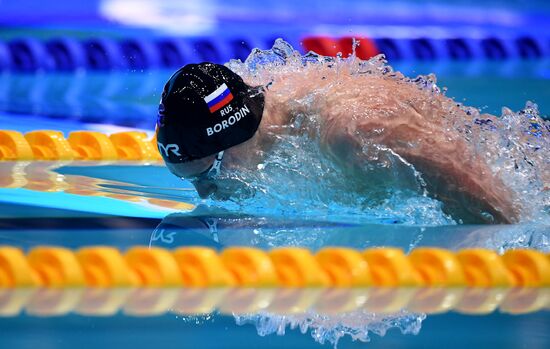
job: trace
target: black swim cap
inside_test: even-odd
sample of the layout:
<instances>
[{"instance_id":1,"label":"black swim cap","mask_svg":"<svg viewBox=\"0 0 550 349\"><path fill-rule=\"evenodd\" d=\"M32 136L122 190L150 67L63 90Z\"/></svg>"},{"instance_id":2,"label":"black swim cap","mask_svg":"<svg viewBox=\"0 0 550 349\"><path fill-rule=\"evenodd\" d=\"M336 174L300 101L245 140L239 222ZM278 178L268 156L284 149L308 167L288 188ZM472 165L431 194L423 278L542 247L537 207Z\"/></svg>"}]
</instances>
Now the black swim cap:
<instances>
[{"instance_id":1,"label":"black swim cap","mask_svg":"<svg viewBox=\"0 0 550 349\"><path fill-rule=\"evenodd\" d=\"M264 103L263 89L251 87L244 83L241 77L222 65L207 63L200 64L189 64L175 72L165 85L159 108L157 124L157 143L160 152L166 162L175 163L180 163L203 158L244 142L254 135L262 118Z\"/></svg>"}]
</instances>

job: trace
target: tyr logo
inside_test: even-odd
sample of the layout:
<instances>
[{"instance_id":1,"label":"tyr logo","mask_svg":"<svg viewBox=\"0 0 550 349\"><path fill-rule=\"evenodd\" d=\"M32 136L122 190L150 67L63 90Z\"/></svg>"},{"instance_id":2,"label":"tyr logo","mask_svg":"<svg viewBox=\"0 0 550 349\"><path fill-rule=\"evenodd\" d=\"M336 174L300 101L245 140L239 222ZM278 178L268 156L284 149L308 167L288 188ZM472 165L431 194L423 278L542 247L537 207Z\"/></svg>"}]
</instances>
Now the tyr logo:
<instances>
[{"instance_id":1,"label":"tyr logo","mask_svg":"<svg viewBox=\"0 0 550 349\"><path fill-rule=\"evenodd\" d=\"M158 143L159 152L164 153L165 156L169 156L168 152L171 151L174 155L178 156L182 156L181 155L179 152L179 146L176 144L169 144L165 145L161 143Z\"/></svg>"}]
</instances>

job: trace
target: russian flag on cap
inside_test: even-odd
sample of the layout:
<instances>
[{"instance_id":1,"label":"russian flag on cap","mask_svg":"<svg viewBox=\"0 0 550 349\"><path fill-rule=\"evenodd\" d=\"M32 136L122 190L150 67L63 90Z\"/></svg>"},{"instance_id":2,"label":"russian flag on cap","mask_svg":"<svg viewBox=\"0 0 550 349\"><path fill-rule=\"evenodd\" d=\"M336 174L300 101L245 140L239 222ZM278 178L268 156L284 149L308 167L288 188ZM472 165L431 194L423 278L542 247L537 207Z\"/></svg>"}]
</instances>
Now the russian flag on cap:
<instances>
[{"instance_id":1,"label":"russian flag on cap","mask_svg":"<svg viewBox=\"0 0 550 349\"><path fill-rule=\"evenodd\" d=\"M224 83L213 92L204 98L204 99L208 106L211 113L213 113L222 108L226 105L233 99L233 95L225 83Z\"/></svg>"}]
</instances>

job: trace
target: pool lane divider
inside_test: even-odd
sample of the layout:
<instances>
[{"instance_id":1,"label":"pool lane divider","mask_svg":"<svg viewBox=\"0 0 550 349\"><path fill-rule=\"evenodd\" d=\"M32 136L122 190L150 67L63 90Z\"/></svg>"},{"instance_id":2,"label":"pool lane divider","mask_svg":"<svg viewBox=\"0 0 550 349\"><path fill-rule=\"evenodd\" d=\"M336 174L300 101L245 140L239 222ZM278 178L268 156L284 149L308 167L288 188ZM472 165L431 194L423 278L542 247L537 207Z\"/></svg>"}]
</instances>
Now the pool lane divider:
<instances>
[{"instance_id":1,"label":"pool lane divider","mask_svg":"<svg viewBox=\"0 0 550 349\"><path fill-rule=\"evenodd\" d=\"M503 313L519 315L548 310L548 300L550 296L550 288L386 288L371 287L367 288L166 288L119 288L115 289L95 288L45 289L0 289L0 318L17 316L24 311L27 315L43 317L68 315L72 313L87 316L112 316L121 313L131 316L157 316L169 313L194 316L214 313L227 314L262 314L289 315L304 314L328 316L358 312L368 318L372 313L384 315L401 314L407 312L433 314L440 314L452 311L469 315L486 315L498 310Z\"/></svg>"},{"instance_id":2,"label":"pool lane divider","mask_svg":"<svg viewBox=\"0 0 550 349\"><path fill-rule=\"evenodd\" d=\"M123 253L112 247L87 247L74 251L62 247L42 246L33 248L26 255L18 248L0 245L0 288L38 287L51 288L94 287L105 288L128 287L285 287L293 288L328 287L550 287L550 257L538 251L527 249L508 250L502 256L491 250L477 248L461 250L457 252L433 247L416 248L408 255L398 248L372 248L362 251L347 248L331 247L324 248L314 254L308 249L296 247L275 248L269 251L247 247L229 247L219 253L212 249L204 247L183 247L173 250L154 247L135 246Z\"/></svg>"},{"instance_id":3,"label":"pool lane divider","mask_svg":"<svg viewBox=\"0 0 550 349\"><path fill-rule=\"evenodd\" d=\"M75 131L70 133L67 140L61 131L44 130L28 132L24 135L16 131L0 130L0 188L20 188L42 192L63 192L67 194L86 196L99 196L136 203L141 203L165 209L184 211L193 209L194 205L176 200L144 197L131 191L125 192L106 190L103 186L104 180L83 176L67 174L61 175L54 170L70 163L77 166L121 165L143 166L147 165L164 166L162 159L158 151L155 138L149 139L146 133L138 131L121 132L108 135L93 131Z\"/></svg>"},{"instance_id":4,"label":"pool lane divider","mask_svg":"<svg viewBox=\"0 0 550 349\"><path fill-rule=\"evenodd\" d=\"M466 314L488 314L498 309L505 313L522 314L550 308L550 256L538 251L526 249L508 250L502 256L491 250L475 248L452 251L432 247L416 248L408 255L396 248L372 248L362 251L347 248L325 247L316 253L297 247L276 248L268 251L247 247L230 247L220 252L204 247L183 247L173 250L135 246L123 253L116 248L105 246L85 247L75 251L61 247L43 246L33 248L26 254L19 248L0 245L0 316L16 316L24 309L28 314L42 316L62 315L72 312L83 315L104 316L113 315L122 310L126 315L143 316L159 315L169 312L181 314L203 314L217 311L228 314L267 312L290 314L313 312L329 315L357 311L391 314L403 310L433 314L454 311Z\"/></svg>"},{"instance_id":5,"label":"pool lane divider","mask_svg":"<svg viewBox=\"0 0 550 349\"><path fill-rule=\"evenodd\" d=\"M227 37L208 36L183 39L170 37L146 38L135 38L131 37L118 39L95 37L80 39L69 37L56 37L43 40L31 37L16 38L6 41L0 39L0 71L32 72L41 70L66 72L79 70L102 71L124 70L169 69L176 69L186 64L204 61L223 64L231 59L241 59L243 62L254 48L265 49L273 45L275 39L271 36L262 38L257 36ZM473 36L448 34L442 37L418 36L413 37L379 36L368 36L361 34L338 36L307 34L284 38L304 54L311 50L323 56L335 56L339 54L345 58L352 52L353 40L361 42L356 49L357 58L367 59L383 52L391 62L400 60L419 61L437 61L508 60L512 59L531 60L542 60L550 55L545 35L520 35L516 36L496 35L489 33Z\"/></svg>"},{"instance_id":6,"label":"pool lane divider","mask_svg":"<svg viewBox=\"0 0 550 349\"><path fill-rule=\"evenodd\" d=\"M38 130L29 132L25 134L12 130L0 130L0 161L30 161L34 160L59 161L81 160L86 161L114 161L118 160L129 161L162 161L161 155L158 150L155 138L149 139L145 132L137 131L120 132L109 135L94 131L72 131L67 139L62 132L53 130Z\"/></svg>"}]
</instances>

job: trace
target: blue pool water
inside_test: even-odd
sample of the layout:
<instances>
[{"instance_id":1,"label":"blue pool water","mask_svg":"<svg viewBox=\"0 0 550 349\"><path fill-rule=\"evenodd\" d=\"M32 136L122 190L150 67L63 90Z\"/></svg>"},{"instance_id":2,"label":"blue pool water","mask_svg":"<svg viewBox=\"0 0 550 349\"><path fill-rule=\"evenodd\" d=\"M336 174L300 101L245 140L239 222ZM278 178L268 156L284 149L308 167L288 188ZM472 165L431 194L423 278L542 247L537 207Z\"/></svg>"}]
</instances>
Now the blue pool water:
<instances>
[{"instance_id":1,"label":"blue pool water","mask_svg":"<svg viewBox=\"0 0 550 349\"><path fill-rule=\"evenodd\" d=\"M84 127L83 123L109 123L117 125L153 130L154 126L157 104L164 83L171 74L172 70L159 70L112 72L108 73L86 72L81 74L63 73L0 73L0 119L4 128L12 128L24 131L35 129L33 116L40 115L63 122L48 123L48 119L41 118L38 122L45 127L57 127L68 131ZM550 60L534 64L529 62L489 62L479 63L472 69L472 63L447 63L438 65L417 63L395 63L394 68L409 76L433 73L437 76L439 86L448 88L447 95L467 105L479 108L484 112L500 115L502 106L516 111L521 110L527 101L537 103L543 117L550 115L550 89L547 88L550 75ZM18 117L13 119L12 114Z\"/></svg>"},{"instance_id":2,"label":"blue pool water","mask_svg":"<svg viewBox=\"0 0 550 349\"><path fill-rule=\"evenodd\" d=\"M207 206L168 208L175 200L200 204L195 194L185 183L172 181L163 167L142 165L86 165L77 163L60 165L48 164L49 172L36 169L28 177L27 188L0 189L0 244L18 246L26 250L39 245L58 245L73 248L94 245L109 245L124 250L137 244L169 248L190 245L201 245L221 249L231 245L260 247L266 249L279 246L296 245L307 247L314 251L325 246L342 246L360 249L375 246L394 246L409 251L415 247L436 246L451 249L482 247L503 251L511 248L528 247L549 251L549 226L528 224L507 226L444 225L434 226L392 224L391 217L363 217L354 221L332 217L301 217L272 212L246 214L215 205ZM295 315L281 316L264 312L259 315L224 315L216 313L201 315L183 315L164 313L136 317L121 310L107 317L68 312L55 316L35 315L32 305L19 315L0 316L0 347L89 347L122 345L143 348L158 345L166 348L195 347L213 348L224 347L265 347L315 348L323 345L331 348L337 342L339 348L372 347L394 347L433 348L445 345L451 348L461 348L473 342L480 346L511 348L522 347L547 347L550 343L550 337L546 330L550 324L550 313L543 307L522 316L496 312L485 315L469 315L453 312L440 314L404 313L392 316L362 313L352 318L327 316L322 320ZM370 339L370 344L352 340L348 333ZM309 325L304 334L296 327L291 328L289 322ZM215 232L206 222L216 220ZM0 168L4 173L11 163L3 163ZM0 307L7 294L0 291ZM158 188L159 178L163 183L167 188ZM449 343L448 338L458 334L458 338ZM53 172L63 177L51 178Z\"/></svg>"},{"instance_id":3,"label":"blue pool water","mask_svg":"<svg viewBox=\"0 0 550 349\"><path fill-rule=\"evenodd\" d=\"M239 0L230 4L218 1L160 3L131 7L125 0L50 3L47 7L33 0L0 2L0 100L0 128L25 132L38 129L69 131L83 129L110 132L138 129L152 133L162 86L174 69L163 67L116 67L112 69L52 69L46 60L33 61L28 57L46 57L34 40L68 39L70 49L76 40L99 40L114 52L113 40L143 40L145 47L148 40L179 38L196 42L189 58L216 57L222 61L237 57L244 60L253 46L268 50L276 37L283 37L305 54L301 38L317 35L341 36L366 34L380 40L390 36L395 44L427 38L435 45L442 39L462 38L474 47L482 38L491 44L504 45L506 54L493 59L490 50L470 60L433 59L397 59L389 64L410 77L435 73L438 86L457 101L498 116L504 107L520 112L529 100L537 104L542 119L550 116L550 49L547 1L522 1L470 0L386 1L365 6L363 1L348 1L346 5L308 1L296 2ZM197 244L220 249L229 246L251 246L266 249L281 246L303 246L315 251L326 246L343 246L358 249L379 246L399 247L407 252L419 246L436 246L453 250L478 246L502 252L523 246L550 253L550 229L548 199L543 193L530 193L546 206L538 220L525 219L514 225L465 225L443 213L439 201L414 193L398 193L373 204L329 187L331 167L317 160L317 149L307 147L301 139L294 139L294 158L284 163L273 157L270 164L283 163L279 171L273 170L252 200L222 202L199 199L191 184L173 177L161 163L85 162L0 162L0 245L12 245L28 250L39 245L57 245L72 248L94 245L109 245L123 250L136 245L170 248ZM259 314L231 314L215 311L199 315L180 315L168 306L155 314L136 316L128 304L108 316L87 315L69 293L46 294L46 306L66 303L72 306L56 315L38 315L41 304L30 303L13 314L2 313L14 294L0 289L0 348L95 348L101 346L183 348L254 348L385 347L432 348L449 347L550 348L550 297L547 289L521 299L526 308L531 300L537 305L522 315L499 310L473 316L456 310L435 315L403 310L395 314L375 314L364 309L338 316L320 316L314 313L282 315L264 311ZM35 52L8 69L7 43L24 38ZM535 38L539 49L538 57L519 57L514 46L518 37ZM134 59L117 53L105 58L137 64ZM296 163L304 166L307 176L291 171ZM141 22L147 13L157 15L156 21ZM302 191L276 183L296 183ZM195 45L213 45L212 51ZM316 173L327 174L321 182ZM532 117L533 111L517 115Z\"/></svg>"},{"instance_id":4,"label":"blue pool water","mask_svg":"<svg viewBox=\"0 0 550 349\"><path fill-rule=\"evenodd\" d=\"M399 193L373 206L366 206L354 197L344 197L312 176L294 176L283 167L265 182L268 190L243 201L219 202L199 199L190 183L177 179L158 163L109 162L0 162L3 186L0 190L0 244L15 245L27 250L38 245L59 245L71 248L93 245L108 245L123 249L137 244L169 248L192 245L208 246L219 249L229 246L251 246L266 249L281 246L304 246L314 251L326 246L342 246L360 249L376 246L394 246L408 251L419 246L437 246L453 250L468 247L484 247L502 252L510 248L527 247L549 252L550 226L543 220L507 226L465 225L444 214L437 201L412 193ZM313 313L283 316L272 313L233 315L213 313L206 315L180 315L165 312L138 318L123 310L105 318L68 311L53 317L36 315L31 302L26 312L0 318L0 326L6 333L0 337L0 345L69 347L125 344L140 348L155 345L166 347L194 346L209 347L242 347L243 340L251 347L316 347L320 346L359 347L369 340L371 346L439 347L444 343L451 347L462 347L475 340L476 345L507 347L549 346L550 338L544 329L550 325L547 303L526 314L516 315L495 312L488 315L469 315L453 312L436 315L404 311L389 315L359 311L348 314L320 316ZM4 74L2 127L25 131L43 128L58 129L67 132L79 128L106 131L137 127L151 132L160 87L169 71L72 74ZM484 110L498 113L496 105L507 104L520 109L526 98L539 101L543 115L546 99L545 80L534 74L506 75L499 63L485 64L486 74L470 76L457 73L459 65L441 70L439 84L449 85L448 94L471 104L488 103ZM315 156L317 150L298 140L297 161ZM284 180L302 185L300 193L279 188L275 182ZM426 66L395 68L422 73ZM446 338L460 332L460 339L448 344ZM323 162L306 165L331 171ZM327 193L318 196L319 187Z\"/></svg>"},{"instance_id":5,"label":"blue pool water","mask_svg":"<svg viewBox=\"0 0 550 349\"><path fill-rule=\"evenodd\" d=\"M265 336L258 336L254 327L250 325L236 326L232 317L192 318L188 319L172 315L149 318L134 318L122 315L104 318L93 318L75 315L56 318L42 318L30 316L21 316L17 318L0 319L3 332L0 343L4 347L74 348L76 346L83 348L112 347L116 346L142 348L154 346L165 348L183 348L190 347L213 348L241 348L245 346L249 348L332 348L331 344L319 345L308 335L303 335L297 330L287 330L284 336L269 335ZM527 316L519 316L496 314L481 316L467 316L456 314L434 315L423 321L422 328L418 334L403 334L397 329L392 329L384 336L372 335L370 343L354 342L345 336L339 343L338 348L379 348L395 347L418 348L463 348L474 343L476 347L522 348L546 348L549 342L547 331L550 314L546 311Z\"/></svg>"}]
</instances>

